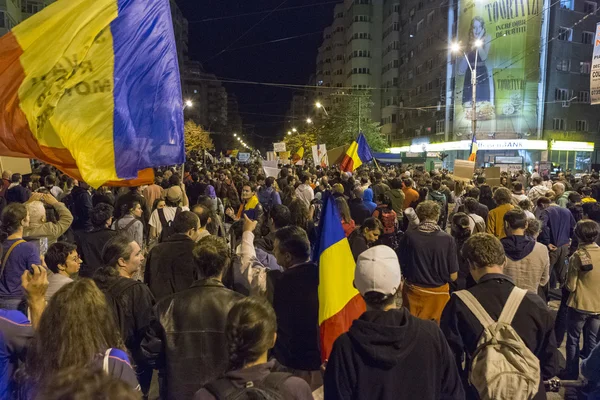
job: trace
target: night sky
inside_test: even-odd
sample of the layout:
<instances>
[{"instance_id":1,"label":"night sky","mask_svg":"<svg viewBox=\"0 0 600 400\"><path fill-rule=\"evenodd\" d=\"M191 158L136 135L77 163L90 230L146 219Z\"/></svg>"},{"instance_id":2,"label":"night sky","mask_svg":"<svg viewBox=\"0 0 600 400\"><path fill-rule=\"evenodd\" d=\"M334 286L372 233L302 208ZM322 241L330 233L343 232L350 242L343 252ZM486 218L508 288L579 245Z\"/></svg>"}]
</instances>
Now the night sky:
<instances>
[{"instance_id":1,"label":"night sky","mask_svg":"<svg viewBox=\"0 0 600 400\"><path fill-rule=\"evenodd\" d=\"M318 48L322 41L322 30L331 23L335 2L326 0L176 0L184 15L189 21L189 58L202 62L205 69L223 79L229 78L263 82L289 83L307 85L310 74L315 72L315 61ZM238 98L243 124L254 124L257 134L265 136L281 135L284 128L284 115L288 109L294 91L288 88L235 84L226 84L228 93L234 93ZM243 14L274 9L278 9L238 41L231 44L268 14L266 13L222 19L217 18L237 16ZM252 45L283 38L306 34L312 34L300 38L257 46ZM255 138L250 144L260 145L260 139ZM310 5L310 7L287 9L286 8ZM216 55L229 46L229 51Z\"/></svg>"}]
</instances>

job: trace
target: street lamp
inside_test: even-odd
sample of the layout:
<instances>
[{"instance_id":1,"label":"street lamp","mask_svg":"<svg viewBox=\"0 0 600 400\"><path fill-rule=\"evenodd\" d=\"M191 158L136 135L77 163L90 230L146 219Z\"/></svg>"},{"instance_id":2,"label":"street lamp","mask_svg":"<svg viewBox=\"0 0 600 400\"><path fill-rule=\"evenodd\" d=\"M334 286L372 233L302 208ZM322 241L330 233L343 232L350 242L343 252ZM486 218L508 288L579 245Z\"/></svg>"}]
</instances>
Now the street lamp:
<instances>
[{"instance_id":1,"label":"street lamp","mask_svg":"<svg viewBox=\"0 0 600 400\"><path fill-rule=\"evenodd\" d=\"M292 133L293 132L289 131L288 130L287 135L291 135Z\"/></svg>"},{"instance_id":2,"label":"street lamp","mask_svg":"<svg viewBox=\"0 0 600 400\"><path fill-rule=\"evenodd\" d=\"M190 100L186 100L184 105L183 109L187 108L191 108L193 106L193 102Z\"/></svg>"},{"instance_id":3,"label":"street lamp","mask_svg":"<svg viewBox=\"0 0 600 400\"><path fill-rule=\"evenodd\" d=\"M292 128L292 132L295 132L293 133L297 132L297 129L296 128Z\"/></svg>"},{"instance_id":4,"label":"street lamp","mask_svg":"<svg viewBox=\"0 0 600 400\"><path fill-rule=\"evenodd\" d=\"M476 128L477 120L476 114L477 110L476 105L477 75L477 69L478 53L479 49L483 46L483 42L481 39L477 39L474 43L475 51L475 58L474 65L472 66L466 53L462 51L458 43L452 43L451 50L456 53L462 52L466 60L471 73L472 99L472 133L473 137L476 137Z\"/></svg>"},{"instance_id":5,"label":"street lamp","mask_svg":"<svg viewBox=\"0 0 600 400\"><path fill-rule=\"evenodd\" d=\"M237 134L235 133L232 135L235 137L237 137Z\"/></svg>"},{"instance_id":6,"label":"street lamp","mask_svg":"<svg viewBox=\"0 0 600 400\"><path fill-rule=\"evenodd\" d=\"M323 109L324 113L325 111L326 116L328 116L328 113L325 107L324 107L322 103L318 102L316 102L315 107L319 109Z\"/></svg>"},{"instance_id":7,"label":"street lamp","mask_svg":"<svg viewBox=\"0 0 600 400\"><path fill-rule=\"evenodd\" d=\"M313 122L311 118L307 118L306 121L307 124L312 124L312 122Z\"/></svg>"}]
</instances>

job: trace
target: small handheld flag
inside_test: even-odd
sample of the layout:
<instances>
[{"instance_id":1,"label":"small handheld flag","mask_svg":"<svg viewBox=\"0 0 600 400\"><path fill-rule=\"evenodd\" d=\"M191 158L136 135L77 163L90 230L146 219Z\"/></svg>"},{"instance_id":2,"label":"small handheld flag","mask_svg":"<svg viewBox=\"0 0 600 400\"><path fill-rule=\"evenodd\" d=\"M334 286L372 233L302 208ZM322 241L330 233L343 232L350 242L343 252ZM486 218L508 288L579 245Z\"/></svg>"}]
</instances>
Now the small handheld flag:
<instances>
[{"instance_id":1,"label":"small handheld flag","mask_svg":"<svg viewBox=\"0 0 600 400\"><path fill-rule=\"evenodd\" d=\"M476 161L477 154L478 148L477 140L475 135L473 135L471 146L471 153L468 160L474 162Z\"/></svg>"}]
</instances>

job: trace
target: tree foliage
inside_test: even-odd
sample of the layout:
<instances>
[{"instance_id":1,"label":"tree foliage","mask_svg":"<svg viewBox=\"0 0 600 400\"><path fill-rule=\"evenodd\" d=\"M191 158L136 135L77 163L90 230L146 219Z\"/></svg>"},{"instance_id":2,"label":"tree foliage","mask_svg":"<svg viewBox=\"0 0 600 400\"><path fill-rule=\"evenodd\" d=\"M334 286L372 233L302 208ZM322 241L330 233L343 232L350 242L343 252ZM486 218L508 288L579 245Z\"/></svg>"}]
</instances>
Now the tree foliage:
<instances>
[{"instance_id":1,"label":"tree foliage","mask_svg":"<svg viewBox=\"0 0 600 400\"><path fill-rule=\"evenodd\" d=\"M214 144L208 132L191 120L188 120L184 126L184 133L186 153L190 153L192 151L210 150L214 149Z\"/></svg>"},{"instance_id":2,"label":"tree foliage","mask_svg":"<svg viewBox=\"0 0 600 400\"><path fill-rule=\"evenodd\" d=\"M321 112L314 123L320 142L326 144L328 149L350 144L357 138L359 131L363 132L369 144L373 151L384 151L388 146L385 136L380 133L379 123L371 120L371 111L373 104L369 93L353 92L353 95L342 95L337 98L341 99L328 110L328 116Z\"/></svg>"},{"instance_id":3,"label":"tree foliage","mask_svg":"<svg viewBox=\"0 0 600 400\"><path fill-rule=\"evenodd\" d=\"M289 151L292 155L296 153L296 151L302 147L305 149L305 154L309 153L312 146L317 144L316 139L316 128L313 126L309 126L302 131L296 132L291 135L286 135L283 140L286 144L286 150Z\"/></svg>"}]
</instances>

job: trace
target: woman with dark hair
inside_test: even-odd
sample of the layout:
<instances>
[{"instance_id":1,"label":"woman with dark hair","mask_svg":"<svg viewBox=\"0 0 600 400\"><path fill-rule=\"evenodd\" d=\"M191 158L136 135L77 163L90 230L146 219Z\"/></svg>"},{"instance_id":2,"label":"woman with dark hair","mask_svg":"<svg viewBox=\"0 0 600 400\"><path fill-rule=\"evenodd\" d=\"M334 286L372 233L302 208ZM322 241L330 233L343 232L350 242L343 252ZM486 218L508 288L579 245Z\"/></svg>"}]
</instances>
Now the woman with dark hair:
<instances>
[{"instance_id":1,"label":"woman with dark hair","mask_svg":"<svg viewBox=\"0 0 600 400\"><path fill-rule=\"evenodd\" d=\"M283 205L285 205L289 207L292 201L296 199L296 192L294 187L292 186L285 186L282 191L281 200Z\"/></svg>"},{"instance_id":2,"label":"woman with dark hair","mask_svg":"<svg viewBox=\"0 0 600 400\"><path fill-rule=\"evenodd\" d=\"M459 212L452 217L451 234L454 239L456 245L459 267L457 280L455 282L457 290L461 290L466 289L474 285L475 283L470 273L469 266L465 259L462 257L461 252L463 246L466 241L471 235L471 229L470 218L467 214Z\"/></svg>"},{"instance_id":3,"label":"woman with dark hair","mask_svg":"<svg viewBox=\"0 0 600 400\"><path fill-rule=\"evenodd\" d=\"M114 230L120 233L125 233L134 239L140 247L144 248L145 241L144 240L144 225L141 219L143 214L142 204L136 200L133 201L122 205L121 218L115 221L113 225Z\"/></svg>"},{"instance_id":4,"label":"woman with dark hair","mask_svg":"<svg viewBox=\"0 0 600 400\"><path fill-rule=\"evenodd\" d=\"M256 398L251 395L260 391L280 396L285 399L304 400L314 399L310 388L306 381L287 373L271 372L275 365L275 360L268 361L268 352L275 344L277 328L276 316L274 310L266 300L256 297L249 297L237 301L228 313L225 331L229 348L229 367L224 376L206 385L195 394L194 400L216 400L226 398L226 393L246 393L248 398Z\"/></svg>"},{"instance_id":5,"label":"woman with dark hair","mask_svg":"<svg viewBox=\"0 0 600 400\"><path fill-rule=\"evenodd\" d=\"M491 211L498 206L497 205L497 204L493 197L493 193L491 187L486 184L479 186L480 192L479 202L484 205L487 206L489 211Z\"/></svg>"},{"instance_id":6,"label":"woman with dark hair","mask_svg":"<svg viewBox=\"0 0 600 400\"><path fill-rule=\"evenodd\" d=\"M349 237L354 230L356 226L355 222L352 218L348 204L346 200L343 196L335 198L336 205L338 209L340 215L342 226L344 230L346 237Z\"/></svg>"},{"instance_id":7,"label":"woman with dark hair","mask_svg":"<svg viewBox=\"0 0 600 400\"><path fill-rule=\"evenodd\" d=\"M290 212L291 219L290 221L291 225L300 227L305 230L309 238L310 244L314 244L317 239L317 235L315 225L313 221L310 217L310 213L304 202L297 198L292 201L288 207Z\"/></svg>"},{"instance_id":8,"label":"woman with dark hair","mask_svg":"<svg viewBox=\"0 0 600 400\"><path fill-rule=\"evenodd\" d=\"M600 330L600 295L597 289L600 284L600 248L596 242L600 233L600 226L594 221L585 219L578 222L575 228L574 233L580 243L577 250L569 260L568 272L565 287L570 293L566 304L568 308L567 316L566 368L561 379L577 379L579 375L580 345L579 346L582 329L584 334L584 342L580 357L587 358L598 343L597 335Z\"/></svg>"},{"instance_id":9,"label":"woman with dark hair","mask_svg":"<svg viewBox=\"0 0 600 400\"><path fill-rule=\"evenodd\" d=\"M152 212L153 212L158 209L163 209L166 205L165 199L161 198L159 198L155 200L152 206Z\"/></svg>"},{"instance_id":10,"label":"woman with dark hair","mask_svg":"<svg viewBox=\"0 0 600 400\"><path fill-rule=\"evenodd\" d=\"M28 211L25 205L18 203L11 203L2 211L1 222L0 242L2 242L2 255L0 267L0 308L10 310L16 310L20 302L23 295L21 284L21 277L24 271L31 268L32 264L41 265L39 249L32 243L26 242L23 238L23 234L24 228L29 226L30 219Z\"/></svg>"},{"instance_id":11,"label":"woman with dark hair","mask_svg":"<svg viewBox=\"0 0 600 400\"><path fill-rule=\"evenodd\" d=\"M130 365L127 354L110 310L102 293L90 279L80 279L61 288L52 298L41 317L38 327L28 351L25 366L19 373L22 398L29 399L35 398L39 389L45 387L55 380L56 376L68 370L91 368L104 371L108 374L127 382L133 388L139 387L135 374Z\"/></svg>"},{"instance_id":12,"label":"woman with dark hair","mask_svg":"<svg viewBox=\"0 0 600 400\"><path fill-rule=\"evenodd\" d=\"M360 227L354 230L348 239L352 252L355 262L361 253L365 251L376 242L377 242L383 231L383 224L376 218L371 217L366 219Z\"/></svg>"}]
</instances>

